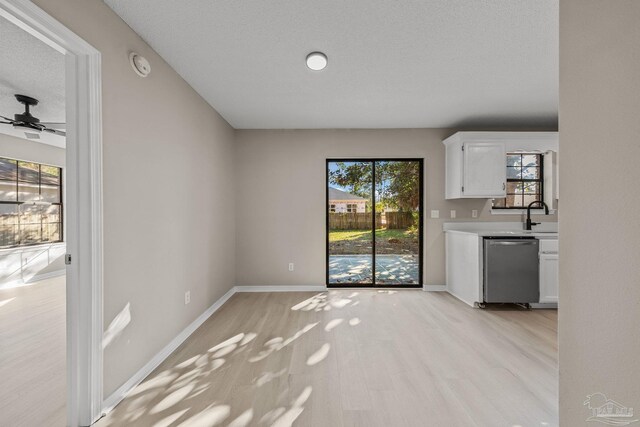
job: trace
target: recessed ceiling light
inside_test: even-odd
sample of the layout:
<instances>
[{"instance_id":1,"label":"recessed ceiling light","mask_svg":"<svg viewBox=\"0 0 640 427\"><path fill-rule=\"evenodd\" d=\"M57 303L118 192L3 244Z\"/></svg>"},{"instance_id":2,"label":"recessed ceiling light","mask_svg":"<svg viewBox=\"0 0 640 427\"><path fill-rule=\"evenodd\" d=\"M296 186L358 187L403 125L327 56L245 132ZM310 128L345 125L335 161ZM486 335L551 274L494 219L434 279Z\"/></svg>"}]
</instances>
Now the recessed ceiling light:
<instances>
[{"instance_id":1,"label":"recessed ceiling light","mask_svg":"<svg viewBox=\"0 0 640 427\"><path fill-rule=\"evenodd\" d=\"M312 52L307 56L306 61L307 66L312 70L316 71L320 71L326 67L328 62L327 60L327 56L321 52Z\"/></svg>"}]
</instances>

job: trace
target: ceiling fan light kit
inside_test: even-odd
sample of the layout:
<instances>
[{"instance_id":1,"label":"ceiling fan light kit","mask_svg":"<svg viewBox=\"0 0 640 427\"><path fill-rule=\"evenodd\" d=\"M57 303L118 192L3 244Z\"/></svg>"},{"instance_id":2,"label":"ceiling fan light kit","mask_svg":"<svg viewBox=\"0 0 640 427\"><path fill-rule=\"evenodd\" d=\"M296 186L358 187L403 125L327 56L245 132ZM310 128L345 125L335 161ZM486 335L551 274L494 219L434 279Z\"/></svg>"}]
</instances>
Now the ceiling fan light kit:
<instances>
[{"instance_id":1,"label":"ceiling fan light kit","mask_svg":"<svg viewBox=\"0 0 640 427\"><path fill-rule=\"evenodd\" d=\"M29 96L16 94L15 97L19 103L25 104L25 112L21 114L15 114L13 119L17 122L22 122L36 125L40 122L38 118L34 117L30 112L30 107L38 104L38 100Z\"/></svg>"},{"instance_id":2,"label":"ceiling fan light kit","mask_svg":"<svg viewBox=\"0 0 640 427\"><path fill-rule=\"evenodd\" d=\"M135 73L139 76L144 78L148 76L151 70L150 64L148 60L140 55L134 52L129 52L129 61Z\"/></svg>"}]
</instances>

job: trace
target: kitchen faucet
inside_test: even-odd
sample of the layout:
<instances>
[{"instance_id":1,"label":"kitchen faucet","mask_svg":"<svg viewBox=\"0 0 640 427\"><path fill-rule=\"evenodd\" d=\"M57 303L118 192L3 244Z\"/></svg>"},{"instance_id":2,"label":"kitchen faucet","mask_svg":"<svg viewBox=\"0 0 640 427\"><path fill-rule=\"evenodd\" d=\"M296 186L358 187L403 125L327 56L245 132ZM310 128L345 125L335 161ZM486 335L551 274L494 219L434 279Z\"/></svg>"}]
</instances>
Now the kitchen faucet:
<instances>
[{"instance_id":1,"label":"kitchen faucet","mask_svg":"<svg viewBox=\"0 0 640 427\"><path fill-rule=\"evenodd\" d=\"M525 229L528 230L532 230L532 226L540 224L541 223L532 222L531 219L530 215L531 207L534 205L539 204L543 206L545 210L545 215L549 215L549 209L546 203L540 200L537 200L530 203L527 208L527 216L525 225Z\"/></svg>"}]
</instances>

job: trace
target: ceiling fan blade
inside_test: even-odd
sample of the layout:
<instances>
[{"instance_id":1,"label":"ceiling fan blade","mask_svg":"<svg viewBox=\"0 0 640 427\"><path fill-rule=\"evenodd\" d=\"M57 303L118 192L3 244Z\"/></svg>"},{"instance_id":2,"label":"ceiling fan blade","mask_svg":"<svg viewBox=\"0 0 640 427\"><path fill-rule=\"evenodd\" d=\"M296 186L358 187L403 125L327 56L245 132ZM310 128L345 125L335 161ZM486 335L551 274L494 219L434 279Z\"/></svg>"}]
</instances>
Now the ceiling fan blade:
<instances>
[{"instance_id":1,"label":"ceiling fan blade","mask_svg":"<svg viewBox=\"0 0 640 427\"><path fill-rule=\"evenodd\" d=\"M62 122L40 122L40 123L48 128L61 129L66 129L66 123Z\"/></svg>"},{"instance_id":2,"label":"ceiling fan blade","mask_svg":"<svg viewBox=\"0 0 640 427\"><path fill-rule=\"evenodd\" d=\"M14 121L14 120L7 117L3 116L0 115L0 119L1 118L8 121L9 123L13 123Z\"/></svg>"},{"instance_id":3,"label":"ceiling fan blade","mask_svg":"<svg viewBox=\"0 0 640 427\"><path fill-rule=\"evenodd\" d=\"M14 127L23 129L27 129L30 131L40 132L45 130L46 128L38 123L38 124L29 123L13 121L12 123Z\"/></svg>"},{"instance_id":4,"label":"ceiling fan blade","mask_svg":"<svg viewBox=\"0 0 640 427\"><path fill-rule=\"evenodd\" d=\"M0 121L0 124L13 124L12 122L8 121Z\"/></svg>"},{"instance_id":5,"label":"ceiling fan blade","mask_svg":"<svg viewBox=\"0 0 640 427\"><path fill-rule=\"evenodd\" d=\"M67 137L66 136L66 132L50 128L44 128L43 131L44 131L55 134L59 136Z\"/></svg>"}]
</instances>

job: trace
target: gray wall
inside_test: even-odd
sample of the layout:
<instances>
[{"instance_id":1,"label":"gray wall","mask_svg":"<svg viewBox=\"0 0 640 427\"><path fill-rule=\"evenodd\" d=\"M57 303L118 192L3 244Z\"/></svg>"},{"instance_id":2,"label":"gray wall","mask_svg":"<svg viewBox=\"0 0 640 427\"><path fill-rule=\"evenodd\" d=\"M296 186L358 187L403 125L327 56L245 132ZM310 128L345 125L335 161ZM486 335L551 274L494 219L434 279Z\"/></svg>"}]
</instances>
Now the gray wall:
<instances>
[{"instance_id":1,"label":"gray wall","mask_svg":"<svg viewBox=\"0 0 640 427\"><path fill-rule=\"evenodd\" d=\"M104 328L130 303L131 321L104 351L104 392L107 397L234 285L235 224L232 200L235 194L233 182L233 148L234 130L138 36L100 0L35 0L37 4L96 48L102 53L104 201ZM129 65L128 54L133 49L151 61L151 75L144 79L137 76ZM191 290L191 303L184 306L184 293Z\"/></svg>"},{"instance_id":2,"label":"gray wall","mask_svg":"<svg viewBox=\"0 0 640 427\"><path fill-rule=\"evenodd\" d=\"M637 184L640 180L640 8L638 0L561 0L560 5L560 119L561 160L560 182L563 199L560 220L560 308L559 312L560 372L560 421L563 426L584 425L589 412L583 405L587 395L600 392L626 406L635 408L637 419L640 406L640 219L640 195Z\"/></svg>"},{"instance_id":3,"label":"gray wall","mask_svg":"<svg viewBox=\"0 0 640 427\"><path fill-rule=\"evenodd\" d=\"M523 221L519 215L490 215L490 203L486 200L456 200L448 201L444 199L445 173L445 148L441 141L456 131L445 129L378 129L374 130L240 130L236 132L236 168L235 179L237 187L236 209L237 213L236 285L325 285L325 159L343 157L413 157L425 159L425 208L424 261L426 285L445 285L445 263L443 223L449 221L450 210L455 209L457 213L456 221L471 221L471 209L481 210L478 221ZM429 219L429 212L435 209L440 210L440 219ZM295 262L295 272L288 272L288 262ZM557 220L554 215L543 219L549 221Z\"/></svg>"}]
</instances>

